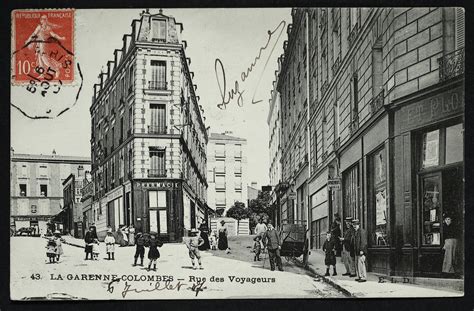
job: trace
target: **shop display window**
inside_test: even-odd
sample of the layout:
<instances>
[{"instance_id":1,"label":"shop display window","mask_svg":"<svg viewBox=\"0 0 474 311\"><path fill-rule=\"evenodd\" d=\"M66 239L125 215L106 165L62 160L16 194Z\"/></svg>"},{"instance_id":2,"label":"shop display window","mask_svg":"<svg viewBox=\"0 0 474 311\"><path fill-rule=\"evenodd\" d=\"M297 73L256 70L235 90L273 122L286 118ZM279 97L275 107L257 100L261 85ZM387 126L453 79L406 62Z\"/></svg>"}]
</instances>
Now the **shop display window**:
<instances>
[{"instance_id":1,"label":"shop display window","mask_svg":"<svg viewBox=\"0 0 474 311\"><path fill-rule=\"evenodd\" d=\"M423 224L422 231L423 229L422 243L426 245L441 245L440 229L442 221L441 216L440 193L440 176L430 176L423 179L422 206L422 214Z\"/></svg>"},{"instance_id":2,"label":"shop display window","mask_svg":"<svg viewBox=\"0 0 474 311\"><path fill-rule=\"evenodd\" d=\"M440 130L436 130L429 132L423 134L422 145L422 168L426 168L440 165L439 164L439 138Z\"/></svg>"},{"instance_id":3,"label":"shop display window","mask_svg":"<svg viewBox=\"0 0 474 311\"><path fill-rule=\"evenodd\" d=\"M372 167L372 174L371 185L372 189L371 193L375 217L372 219L375 219L375 229L372 235L372 245L379 246L384 246L389 245L388 240L388 233L387 229L388 219L387 198L386 179L386 156L385 149L383 148L373 154L371 159Z\"/></svg>"}]
</instances>

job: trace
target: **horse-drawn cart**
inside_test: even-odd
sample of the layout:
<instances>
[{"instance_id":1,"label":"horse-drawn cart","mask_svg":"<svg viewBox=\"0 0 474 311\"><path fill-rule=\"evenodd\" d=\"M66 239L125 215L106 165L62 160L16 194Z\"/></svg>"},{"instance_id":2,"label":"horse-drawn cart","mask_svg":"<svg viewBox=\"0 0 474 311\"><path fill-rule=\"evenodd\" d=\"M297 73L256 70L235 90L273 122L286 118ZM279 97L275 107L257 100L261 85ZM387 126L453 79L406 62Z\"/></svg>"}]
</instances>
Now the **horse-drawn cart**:
<instances>
[{"instance_id":1,"label":"horse-drawn cart","mask_svg":"<svg viewBox=\"0 0 474 311\"><path fill-rule=\"evenodd\" d=\"M281 226L280 235L282 242L281 246L280 255L286 258L287 261L290 261L291 259L295 259L303 255L303 261L305 265L307 261L307 257L309 253L309 242L307 238L307 229L305 224L303 222L299 223L283 223Z\"/></svg>"}]
</instances>

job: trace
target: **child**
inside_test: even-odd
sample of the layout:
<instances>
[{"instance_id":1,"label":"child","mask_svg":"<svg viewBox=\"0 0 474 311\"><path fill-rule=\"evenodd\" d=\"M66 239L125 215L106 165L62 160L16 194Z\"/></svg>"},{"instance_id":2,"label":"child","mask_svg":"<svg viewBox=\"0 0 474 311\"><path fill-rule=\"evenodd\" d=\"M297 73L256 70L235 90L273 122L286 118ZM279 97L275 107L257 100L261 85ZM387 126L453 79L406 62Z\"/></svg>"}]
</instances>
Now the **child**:
<instances>
[{"instance_id":1,"label":"child","mask_svg":"<svg viewBox=\"0 0 474 311\"><path fill-rule=\"evenodd\" d=\"M254 238L253 252L255 253L254 257L254 261L260 261L260 256L262 244L261 243L261 237L262 236L258 235Z\"/></svg>"},{"instance_id":2,"label":"child","mask_svg":"<svg viewBox=\"0 0 474 311\"><path fill-rule=\"evenodd\" d=\"M143 266L143 261L145 249L144 247L145 243L145 240L142 233L140 232L139 231L136 235L135 239L136 247L136 251L134 257L134 262L133 266L136 266L138 257L140 257L140 262L141 260L140 266Z\"/></svg>"},{"instance_id":3,"label":"child","mask_svg":"<svg viewBox=\"0 0 474 311\"><path fill-rule=\"evenodd\" d=\"M213 230L211 234L210 240L210 244L211 250L217 250L217 234L215 230Z\"/></svg>"},{"instance_id":4,"label":"child","mask_svg":"<svg viewBox=\"0 0 474 311\"><path fill-rule=\"evenodd\" d=\"M98 260L99 254L100 252L99 247L99 243L98 239L94 239L94 241L92 247L93 260Z\"/></svg>"},{"instance_id":5,"label":"child","mask_svg":"<svg viewBox=\"0 0 474 311\"><path fill-rule=\"evenodd\" d=\"M114 260L115 244L115 239L113 235L112 234L112 229L108 229L106 239L105 237L104 241L106 245L106 251L108 256L108 260Z\"/></svg>"},{"instance_id":6,"label":"child","mask_svg":"<svg viewBox=\"0 0 474 311\"><path fill-rule=\"evenodd\" d=\"M189 251L189 255L191 259L194 271L198 268L197 267L194 260L196 257L199 265L199 269L203 269L201 261L201 258L200 253L198 247L204 243L204 240L198 235L199 231L198 230L193 228L190 232L190 236L186 240L185 238L185 243Z\"/></svg>"},{"instance_id":7,"label":"child","mask_svg":"<svg viewBox=\"0 0 474 311\"><path fill-rule=\"evenodd\" d=\"M329 230L326 235L326 239L323 245L322 249L325 253L325 264L327 268L325 276L330 276L329 271L331 264L333 267L333 276L337 276L336 268L336 264L335 247L336 249L335 241L331 239L331 233Z\"/></svg>"},{"instance_id":8,"label":"child","mask_svg":"<svg viewBox=\"0 0 474 311\"><path fill-rule=\"evenodd\" d=\"M153 265L153 271L156 271L156 262L159 257L160 257L160 253L157 247L160 247L164 244L158 239L157 234L158 233L151 232L150 235L150 239L147 244L148 244L149 250L148 254L149 262L147 271L150 271L151 267L152 263Z\"/></svg>"},{"instance_id":9,"label":"child","mask_svg":"<svg viewBox=\"0 0 474 311\"><path fill-rule=\"evenodd\" d=\"M61 239L60 232L59 230L55 230L54 235L54 240L56 244L56 261L59 262L60 257L63 253L62 243Z\"/></svg>"},{"instance_id":10,"label":"child","mask_svg":"<svg viewBox=\"0 0 474 311\"><path fill-rule=\"evenodd\" d=\"M56 255L57 247L56 242L52 239L48 239L47 245L46 247L47 251L46 253L50 263L54 263L56 258L57 254Z\"/></svg>"}]
</instances>

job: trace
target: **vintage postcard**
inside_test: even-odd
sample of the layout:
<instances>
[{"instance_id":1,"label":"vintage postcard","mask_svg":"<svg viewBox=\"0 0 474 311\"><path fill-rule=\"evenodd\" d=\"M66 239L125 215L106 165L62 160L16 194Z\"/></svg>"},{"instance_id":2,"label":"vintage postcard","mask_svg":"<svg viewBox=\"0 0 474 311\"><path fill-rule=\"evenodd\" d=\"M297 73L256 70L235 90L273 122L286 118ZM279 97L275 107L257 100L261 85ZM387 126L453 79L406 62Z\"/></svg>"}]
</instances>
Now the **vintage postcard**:
<instances>
[{"instance_id":1,"label":"vintage postcard","mask_svg":"<svg viewBox=\"0 0 474 311\"><path fill-rule=\"evenodd\" d=\"M11 115L10 296L12 300L155 300L164 299L460 297L464 295L464 113L465 15L462 7L364 7L297 8L174 9L170 8L87 9L71 8L18 9L11 12Z\"/></svg>"}]
</instances>

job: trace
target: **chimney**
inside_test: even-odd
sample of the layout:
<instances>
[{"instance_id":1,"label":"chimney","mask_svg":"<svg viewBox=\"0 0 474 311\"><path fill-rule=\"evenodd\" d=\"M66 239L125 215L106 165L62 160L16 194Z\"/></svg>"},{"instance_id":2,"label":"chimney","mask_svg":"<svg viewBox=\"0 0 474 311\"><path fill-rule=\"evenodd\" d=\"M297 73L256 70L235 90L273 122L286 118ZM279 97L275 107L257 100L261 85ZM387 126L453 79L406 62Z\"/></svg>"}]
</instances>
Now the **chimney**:
<instances>
[{"instance_id":1,"label":"chimney","mask_svg":"<svg viewBox=\"0 0 474 311\"><path fill-rule=\"evenodd\" d=\"M83 177L84 175L84 167L81 165L79 165L78 168L78 175L76 176L80 177Z\"/></svg>"},{"instance_id":2,"label":"chimney","mask_svg":"<svg viewBox=\"0 0 474 311\"><path fill-rule=\"evenodd\" d=\"M56 154L56 153L55 149L53 149L52 154L54 157Z\"/></svg>"}]
</instances>

